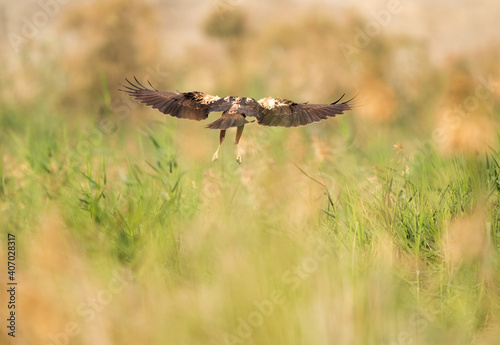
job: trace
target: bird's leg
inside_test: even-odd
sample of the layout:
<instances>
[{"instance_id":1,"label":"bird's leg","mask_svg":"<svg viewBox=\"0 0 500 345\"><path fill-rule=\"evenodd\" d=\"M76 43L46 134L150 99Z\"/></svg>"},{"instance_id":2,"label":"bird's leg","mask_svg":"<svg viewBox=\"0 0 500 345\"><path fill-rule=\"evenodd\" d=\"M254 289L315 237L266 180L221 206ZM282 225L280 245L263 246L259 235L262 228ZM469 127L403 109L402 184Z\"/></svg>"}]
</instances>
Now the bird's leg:
<instances>
[{"instance_id":1,"label":"bird's leg","mask_svg":"<svg viewBox=\"0 0 500 345\"><path fill-rule=\"evenodd\" d=\"M241 164L242 160L241 154L240 153L238 147L239 142L244 128L244 125L240 125L242 126L238 126L237 129L235 140L235 144L237 147L237 158L236 158L238 163Z\"/></svg>"},{"instance_id":2,"label":"bird's leg","mask_svg":"<svg viewBox=\"0 0 500 345\"><path fill-rule=\"evenodd\" d=\"M220 142L218 147L215 153L214 153L212 161L214 161L218 159L218 154L221 146L224 140L225 136L226 130L221 130L220 133Z\"/></svg>"}]
</instances>

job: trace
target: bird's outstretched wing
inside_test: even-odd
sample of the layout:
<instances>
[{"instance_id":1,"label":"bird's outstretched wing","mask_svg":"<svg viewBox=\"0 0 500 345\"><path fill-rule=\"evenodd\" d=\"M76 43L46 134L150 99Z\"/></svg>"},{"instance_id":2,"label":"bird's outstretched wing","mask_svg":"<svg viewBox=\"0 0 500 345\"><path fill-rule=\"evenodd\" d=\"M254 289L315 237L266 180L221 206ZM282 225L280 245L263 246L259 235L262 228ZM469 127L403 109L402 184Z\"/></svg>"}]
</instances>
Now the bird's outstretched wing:
<instances>
[{"instance_id":1,"label":"bird's outstretched wing","mask_svg":"<svg viewBox=\"0 0 500 345\"><path fill-rule=\"evenodd\" d=\"M199 121L207 118L209 113L215 111L226 111L231 107L231 103L226 99L196 91L183 93L179 92L163 92L156 90L150 83L151 89L144 86L134 77L136 83L135 84L126 79L129 85L122 85L125 89L120 90L127 93L139 102L150 106L154 109L158 109L162 113L170 115L174 117Z\"/></svg>"},{"instance_id":2,"label":"bird's outstretched wing","mask_svg":"<svg viewBox=\"0 0 500 345\"><path fill-rule=\"evenodd\" d=\"M295 127L305 125L339 115L348 110L352 109L353 105L353 99L339 103L344 95L336 101L330 104L319 104L297 103L286 99L276 98L265 98L258 101L261 107L257 120L260 125L268 126L291 127Z\"/></svg>"}]
</instances>

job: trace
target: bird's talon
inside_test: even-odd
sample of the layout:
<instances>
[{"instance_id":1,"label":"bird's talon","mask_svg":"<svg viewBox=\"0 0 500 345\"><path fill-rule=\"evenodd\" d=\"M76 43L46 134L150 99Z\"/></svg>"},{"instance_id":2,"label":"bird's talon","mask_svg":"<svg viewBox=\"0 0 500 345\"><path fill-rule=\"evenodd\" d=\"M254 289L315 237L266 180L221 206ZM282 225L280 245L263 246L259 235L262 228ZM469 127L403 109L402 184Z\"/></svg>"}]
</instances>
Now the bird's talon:
<instances>
[{"instance_id":1,"label":"bird's talon","mask_svg":"<svg viewBox=\"0 0 500 345\"><path fill-rule=\"evenodd\" d=\"M218 153L217 152L213 155L212 162L213 162L217 160L218 158Z\"/></svg>"},{"instance_id":2,"label":"bird's talon","mask_svg":"<svg viewBox=\"0 0 500 345\"><path fill-rule=\"evenodd\" d=\"M242 162L242 158L240 154L238 154L236 159L239 164L243 163Z\"/></svg>"}]
</instances>

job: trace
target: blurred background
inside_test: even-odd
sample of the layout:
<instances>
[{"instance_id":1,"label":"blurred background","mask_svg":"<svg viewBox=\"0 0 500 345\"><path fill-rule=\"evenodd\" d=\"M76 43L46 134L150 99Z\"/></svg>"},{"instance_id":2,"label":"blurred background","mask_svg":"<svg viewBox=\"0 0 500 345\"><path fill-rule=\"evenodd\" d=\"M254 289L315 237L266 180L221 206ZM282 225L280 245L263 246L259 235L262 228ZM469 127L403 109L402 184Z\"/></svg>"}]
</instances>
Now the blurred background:
<instances>
[{"instance_id":1,"label":"blurred background","mask_svg":"<svg viewBox=\"0 0 500 345\"><path fill-rule=\"evenodd\" d=\"M498 253L500 233L498 148L500 119L500 4L490 0L471 1L215 0L202 1L136 0L24 0L18 3L0 1L0 79L1 225L3 233L17 233L19 250L19 337L14 340L1 333L0 338L14 344L243 343L344 344L497 344L500 317ZM247 125L241 142L244 163L238 167L231 131L215 164L210 160L218 144L218 132L205 129L205 123L172 119L137 103L118 90L125 79L134 77L163 91L200 91L218 96L279 97L301 102L328 103L343 95L357 98L357 108L337 118L305 127L285 129ZM5 299L0 297L0 309L3 320Z\"/></svg>"},{"instance_id":2,"label":"blurred background","mask_svg":"<svg viewBox=\"0 0 500 345\"><path fill-rule=\"evenodd\" d=\"M356 123L358 145L370 137L364 131L375 128L370 135L384 131L386 125L404 131L408 141L413 138L434 140L441 151L483 150L494 142L494 104L498 97L498 31L495 24L496 5L489 0L481 3L438 1L405 2L401 1L267 1L221 0L193 2L159 1L27 1L17 4L1 4L1 26L2 102L5 107L15 105L70 109L66 121L78 121L80 117L93 117L94 122L108 117L113 125L159 118L157 114L136 106L117 90L125 78L135 76L143 82L148 80L161 90L198 90L213 94L245 95L259 99L268 96L289 98L299 102L327 102L346 92L350 97L358 94L362 111L346 120Z\"/></svg>"}]
</instances>

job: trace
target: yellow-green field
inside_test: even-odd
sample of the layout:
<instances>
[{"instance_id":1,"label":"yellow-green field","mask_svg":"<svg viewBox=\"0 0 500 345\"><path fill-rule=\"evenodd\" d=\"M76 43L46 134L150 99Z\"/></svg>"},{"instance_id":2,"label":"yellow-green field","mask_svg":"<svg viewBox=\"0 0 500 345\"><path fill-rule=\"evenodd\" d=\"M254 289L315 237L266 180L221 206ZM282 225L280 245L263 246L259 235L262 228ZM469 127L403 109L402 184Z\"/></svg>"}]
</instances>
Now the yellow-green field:
<instances>
[{"instance_id":1,"label":"yellow-green field","mask_svg":"<svg viewBox=\"0 0 500 345\"><path fill-rule=\"evenodd\" d=\"M398 17L420 12L408 3L372 3L369 11L343 4L267 2L215 0L199 19L193 20L188 5L121 0L56 2L43 26L39 7L23 17L6 15L9 21L1 44L0 118L0 343L21 345L235 344L436 345L451 344L496 345L500 338L500 37L463 51L439 50L433 37L405 31ZM230 130L216 162L210 160L218 144L219 132L204 128L207 123L173 119L138 104L118 90L125 78L135 77L162 90L201 91L221 96L282 97L299 102L328 103L344 94L357 97L357 107L339 117L304 127L280 129L247 124L241 143L243 163L238 165ZM192 25L192 32L175 31L182 20ZM35 34L29 34L29 23L35 27Z\"/></svg>"}]
</instances>

